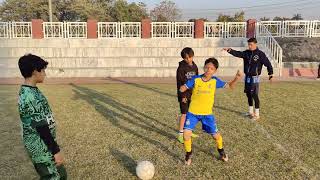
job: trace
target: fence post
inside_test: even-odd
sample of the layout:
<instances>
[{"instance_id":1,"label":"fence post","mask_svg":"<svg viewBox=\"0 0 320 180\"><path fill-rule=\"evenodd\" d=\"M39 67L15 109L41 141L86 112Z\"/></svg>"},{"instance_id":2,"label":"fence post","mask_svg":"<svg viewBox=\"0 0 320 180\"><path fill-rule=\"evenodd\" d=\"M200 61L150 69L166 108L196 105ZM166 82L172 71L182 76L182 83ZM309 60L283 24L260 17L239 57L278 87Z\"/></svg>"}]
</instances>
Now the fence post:
<instances>
[{"instance_id":1,"label":"fence post","mask_svg":"<svg viewBox=\"0 0 320 180\"><path fill-rule=\"evenodd\" d=\"M308 33L308 37L311 37L309 38L313 37L314 27L314 21L309 21L309 26Z\"/></svg>"},{"instance_id":2,"label":"fence post","mask_svg":"<svg viewBox=\"0 0 320 180\"><path fill-rule=\"evenodd\" d=\"M200 19L196 19L198 20L195 20L194 27L194 38L199 39L197 38L202 39L204 38L204 20Z\"/></svg>"},{"instance_id":3,"label":"fence post","mask_svg":"<svg viewBox=\"0 0 320 180\"><path fill-rule=\"evenodd\" d=\"M32 29L31 27L32 31L32 38L35 39L42 39L44 38L43 27L43 20L41 19L32 19L32 24L31 22Z\"/></svg>"},{"instance_id":4,"label":"fence post","mask_svg":"<svg viewBox=\"0 0 320 180\"><path fill-rule=\"evenodd\" d=\"M64 22L63 28L64 30L64 38L69 38L69 35L68 28L69 30L67 22Z\"/></svg>"},{"instance_id":5,"label":"fence post","mask_svg":"<svg viewBox=\"0 0 320 180\"><path fill-rule=\"evenodd\" d=\"M8 22L8 29L7 27L8 32L7 30L8 36L10 38L12 38L13 35L11 34L13 33L12 28L12 23L10 22Z\"/></svg>"},{"instance_id":6,"label":"fence post","mask_svg":"<svg viewBox=\"0 0 320 180\"><path fill-rule=\"evenodd\" d=\"M87 22L87 38L90 39L96 39L98 37L97 34L97 20L92 19L88 19Z\"/></svg>"},{"instance_id":7,"label":"fence post","mask_svg":"<svg viewBox=\"0 0 320 180\"><path fill-rule=\"evenodd\" d=\"M117 22L117 36L118 38L122 38L122 26L121 22Z\"/></svg>"},{"instance_id":8,"label":"fence post","mask_svg":"<svg viewBox=\"0 0 320 180\"><path fill-rule=\"evenodd\" d=\"M281 36L282 38L285 37L286 31L286 25L285 21L282 21L281 26Z\"/></svg>"},{"instance_id":9,"label":"fence post","mask_svg":"<svg viewBox=\"0 0 320 180\"><path fill-rule=\"evenodd\" d=\"M247 38L251 38L255 37L255 33L256 27L255 29L257 21L254 19L250 19L248 20L247 21L247 31L246 36Z\"/></svg>"},{"instance_id":10,"label":"fence post","mask_svg":"<svg viewBox=\"0 0 320 180\"><path fill-rule=\"evenodd\" d=\"M255 26L255 37L256 37L260 36L260 27L261 25L258 21Z\"/></svg>"},{"instance_id":11,"label":"fence post","mask_svg":"<svg viewBox=\"0 0 320 180\"><path fill-rule=\"evenodd\" d=\"M224 33L223 37L225 38L229 38L229 23L228 22L224 22Z\"/></svg>"},{"instance_id":12,"label":"fence post","mask_svg":"<svg viewBox=\"0 0 320 180\"><path fill-rule=\"evenodd\" d=\"M151 38L151 19L142 19L141 22L141 37L142 39L146 39Z\"/></svg>"}]
</instances>

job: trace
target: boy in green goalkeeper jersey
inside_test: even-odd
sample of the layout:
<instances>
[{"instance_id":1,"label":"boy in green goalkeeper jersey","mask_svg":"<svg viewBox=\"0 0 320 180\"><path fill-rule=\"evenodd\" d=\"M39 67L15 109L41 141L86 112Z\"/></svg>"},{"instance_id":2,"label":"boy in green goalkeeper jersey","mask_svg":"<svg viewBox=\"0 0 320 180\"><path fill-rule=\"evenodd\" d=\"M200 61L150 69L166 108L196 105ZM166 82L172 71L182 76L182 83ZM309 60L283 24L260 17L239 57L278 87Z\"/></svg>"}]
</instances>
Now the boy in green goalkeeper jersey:
<instances>
[{"instance_id":1,"label":"boy in green goalkeeper jersey","mask_svg":"<svg viewBox=\"0 0 320 180\"><path fill-rule=\"evenodd\" d=\"M22 136L24 145L27 152L30 157L35 168L41 179L48 179L52 180L67 179L67 174L63 164L64 160L61 154L60 149L56 141L56 130L54 118L50 107L46 98L37 87L37 83L42 83L46 75L45 72L48 62L37 56L29 54L20 58L18 63L20 71L25 80L20 89L19 96L19 102L18 102L20 117L22 125Z\"/></svg>"}]
</instances>

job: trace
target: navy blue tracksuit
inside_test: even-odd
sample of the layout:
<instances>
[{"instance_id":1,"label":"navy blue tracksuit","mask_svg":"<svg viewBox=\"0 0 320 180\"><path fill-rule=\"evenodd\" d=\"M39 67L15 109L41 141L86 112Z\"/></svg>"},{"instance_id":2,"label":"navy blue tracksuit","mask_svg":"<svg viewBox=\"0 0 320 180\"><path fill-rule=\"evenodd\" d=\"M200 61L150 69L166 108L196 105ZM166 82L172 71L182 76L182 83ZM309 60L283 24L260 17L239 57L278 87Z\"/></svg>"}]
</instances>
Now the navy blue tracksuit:
<instances>
[{"instance_id":1,"label":"navy blue tracksuit","mask_svg":"<svg viewBox=\"0 0 320 180\"><path fill-rule=\"evenodd\" d=\"M253 106L253 98L255 101L255 108L259 108L259 99L258 95L259 89L259 81L260 83L259 75L261 75L262 65L266 66L268 71L268 75L272 75L273 73L273 68L269 60L266 56L264 52L263 52L257 48L257 49L253 51L249 50L243 51L230 50L229 53L234 56L237 57L242 58L244 63L245 83L245 88L244 92L247 94L249 106Z\"/></svg>"}]
</instances>

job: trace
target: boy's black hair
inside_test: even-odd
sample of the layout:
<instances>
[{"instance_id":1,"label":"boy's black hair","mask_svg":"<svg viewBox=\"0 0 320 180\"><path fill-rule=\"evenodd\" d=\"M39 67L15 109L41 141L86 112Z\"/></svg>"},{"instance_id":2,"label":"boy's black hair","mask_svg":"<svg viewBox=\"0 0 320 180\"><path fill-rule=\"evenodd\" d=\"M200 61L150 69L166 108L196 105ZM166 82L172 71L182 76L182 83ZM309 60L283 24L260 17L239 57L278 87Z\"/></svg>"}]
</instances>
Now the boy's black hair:
<instances>
[{"instance_id":1,"label":"boy's black hair","mask_svg":"<svg viewBox=\"0 0 320 180\"><path fill-rule=\"evenodd\" d=\"M250 39L249 38L247 42L249 43L252 42L257 43L257 39L255 38L251 38Z\"/></svg>"},{"instance_id":2,"label":"boy's black hair","mask_svg":"<svg viewBox=\"0 0 320 180\"><path fill-rule=\"evenodd\" d=\"M207 65L208 63L212 63L215 67L217 70L219 66L219 63L217 59L213 57L211 58L209 58L206 60L204 65Z\"/></svg>"},{"instance_id":3,"label":"boy's black hair","mask_svg":"<svg viewBox=\"0 0 320 180\"><path fill-rule=\"evenodd\" d=\"M194 55L194 50L193 52L192 48L188 47L185 47L181 52L181 56L184 60L185 59L187 54L189 57L193 57Z\"/></svg>"},{"instance_id":4,"label":"boy's black hair","mask_svg":"<svg viewBox=\"0 0 320 180\"><path fill-rule=\"evenodd\" d=\"M18 63L19 67L21 73L24 78L28 78L32 76L33 71L37 70L35 71L41 72L42 69L46 69L48 62L44 60L40 57L35 55L29 54L28 54L21 57L20 58Z\"/></svg>"}]
</instances>

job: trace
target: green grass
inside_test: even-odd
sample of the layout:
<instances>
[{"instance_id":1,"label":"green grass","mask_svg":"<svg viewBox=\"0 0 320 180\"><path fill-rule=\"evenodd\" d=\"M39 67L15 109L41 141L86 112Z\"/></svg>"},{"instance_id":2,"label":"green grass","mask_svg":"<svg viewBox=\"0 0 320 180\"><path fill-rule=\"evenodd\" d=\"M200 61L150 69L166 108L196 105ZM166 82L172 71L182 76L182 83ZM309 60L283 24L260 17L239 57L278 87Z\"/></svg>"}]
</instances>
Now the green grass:
<instances>
[{"instance_id":1,"label":"green grass","mask_svg":"<svg viewBox=\"0 0 320 180\"><path fill-rule=\"evenodd\" d=\"M176 119L178 108L175 85L114 84L92 85L41 85L40 88L48 98L53 110L57 124L58 141L63 151L70 179L135 179L135 163L140 160L149 160L153 162L156 168L155 179L192 179L196 178L233 179L319 179L320 165L320 83L308 82L261 84L261 120L254 122L244 118L241 114L247 110L246 99L243 93L243 85L239 84L236 90L219 90L216 95L216 101L214 113L225 142L225 148L228 152L230 161L226 163L221 162L216 159L217 154L214 143L211 137L201 132L199 125L197 131L201 136L194 140L194 154L193 163L189 168L183 165L184 153L183 146L176 141ZM36 179L37 177L32 165L24 150L20 135L20 122L17 110L17 98L18 86L1 86L0 87L0 141L0 179Z\"/></svg>"}]
</instances>

